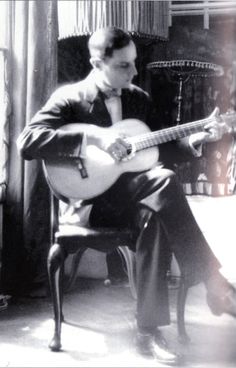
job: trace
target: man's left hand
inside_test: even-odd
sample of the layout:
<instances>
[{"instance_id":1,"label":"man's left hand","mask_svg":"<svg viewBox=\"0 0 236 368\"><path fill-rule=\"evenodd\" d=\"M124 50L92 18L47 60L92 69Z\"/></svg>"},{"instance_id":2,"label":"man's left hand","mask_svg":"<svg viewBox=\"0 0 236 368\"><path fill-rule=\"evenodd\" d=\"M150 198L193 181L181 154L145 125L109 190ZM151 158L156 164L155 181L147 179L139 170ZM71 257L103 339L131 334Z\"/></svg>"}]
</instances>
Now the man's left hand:
<instances>
[{"instance_id":1,"label":"man's left hand","mask_svg":"<svg viewBox=\"0 0 236 368\"><path fill-rule=\"evenodd\" d=\"M223 120L217 120L215 121L210 123L205 126L203 132L196 133L191 135L191 144L195 146L203 143L210 142L214 142L220 140L223 136L224 134L228 132L228 127Z\"/></svg>"},{"instance_id":2,"label":"man's left hand","mask_svg":"<svg viewBox=\"0 0 236 368\"><path fill-rule=\"evenodd\" d=\"M223 120L218 120L217 118L217 120L208 124L204 127L205 132L204 133L206 134L204 139L206 143L207 142L214 142L220 140L223 136L224 134L228 132L228 127Z\"/></svg>"}]
</instances>

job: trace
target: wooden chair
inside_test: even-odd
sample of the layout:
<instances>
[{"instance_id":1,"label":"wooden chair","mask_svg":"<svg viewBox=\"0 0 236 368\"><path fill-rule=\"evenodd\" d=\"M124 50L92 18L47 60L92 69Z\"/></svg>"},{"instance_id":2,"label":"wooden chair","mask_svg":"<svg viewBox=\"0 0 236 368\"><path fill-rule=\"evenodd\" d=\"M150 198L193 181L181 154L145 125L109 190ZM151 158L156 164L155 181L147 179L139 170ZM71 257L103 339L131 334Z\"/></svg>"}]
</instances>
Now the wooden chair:
<instances>
[{"instance_id":1,"label":"wooden chair","mask_svg":"<svg viewBox=\"0 0 236 368\"><path fill-rule=\"evenodd\" d=\"M85 251L89 248L104 252L110 252L117 249L124 258L126 265L132 296L136 299L136 285L135 254L130 248L134 241L133 232L129 229L125 229L103 228L93 228L70 225L59 225L58 217L58 197L51 191L51 245L48 256L48 270L49 282L54 312L54 334L49 346L52 351L59 351L61 348L61 324L64 320L62 308L64 288L63 284L64 268L65 260L69 254L73 254L72 270L69 279L66 290L72 285L75 279L80 260ZM188 341L188 337L185 330L184 313L187 290L183 279L181 278L178 292L177 303L177 322L179 337L182 342Z\"/></svg>"}]
</instances>

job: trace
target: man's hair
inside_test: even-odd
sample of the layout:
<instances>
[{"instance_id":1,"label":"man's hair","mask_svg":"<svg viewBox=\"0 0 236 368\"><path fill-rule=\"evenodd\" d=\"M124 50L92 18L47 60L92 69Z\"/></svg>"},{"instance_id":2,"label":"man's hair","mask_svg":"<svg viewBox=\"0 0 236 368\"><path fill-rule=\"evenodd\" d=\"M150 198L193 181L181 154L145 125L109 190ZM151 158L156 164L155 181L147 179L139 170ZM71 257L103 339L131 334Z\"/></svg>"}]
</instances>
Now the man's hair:
<instances>
[{"instance_id":1,"label":"man's hair","mask_svg":"<svg viewBox=\"0 0 236 368\"><path fill-rule=\"evenodd\" d=\"M132 41L132 37L126 32L119 28L113 27L106 27L108 28L103 28L96 31L92 34L89 40L88 45L89 50L91 57L100 57L98 58L112 57L113 51L124 47L128 45Z\"/></svg>"}]
</instances>

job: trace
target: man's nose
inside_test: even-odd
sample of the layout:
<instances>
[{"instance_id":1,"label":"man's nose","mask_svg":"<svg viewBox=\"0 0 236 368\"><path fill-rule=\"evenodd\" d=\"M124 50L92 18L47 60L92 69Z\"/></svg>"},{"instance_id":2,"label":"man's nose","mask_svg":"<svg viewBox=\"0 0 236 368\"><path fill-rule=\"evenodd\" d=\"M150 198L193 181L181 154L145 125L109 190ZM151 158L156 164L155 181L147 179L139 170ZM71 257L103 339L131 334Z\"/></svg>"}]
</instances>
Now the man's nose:
<instances>
[{"instance_id":1,"label":"man's nose","mask_svg":"<svg viewBox=\"0 0 236 368\"><path fill-rule=\"evenodd\" d=\"M133 75L136 76L138 74L135 64L133 66Z\"/></svg>"},{"instance_id":2,"label":"man's nose","mask_svg":"<svg viewBox=\"0 0 236 368\"><path fill-rule=\"evenodd\" d=\"M130 74L132 74L132 76L136 76L138 74L135 64L132 64L130 71Z\"/></svg>"}]
</instances>

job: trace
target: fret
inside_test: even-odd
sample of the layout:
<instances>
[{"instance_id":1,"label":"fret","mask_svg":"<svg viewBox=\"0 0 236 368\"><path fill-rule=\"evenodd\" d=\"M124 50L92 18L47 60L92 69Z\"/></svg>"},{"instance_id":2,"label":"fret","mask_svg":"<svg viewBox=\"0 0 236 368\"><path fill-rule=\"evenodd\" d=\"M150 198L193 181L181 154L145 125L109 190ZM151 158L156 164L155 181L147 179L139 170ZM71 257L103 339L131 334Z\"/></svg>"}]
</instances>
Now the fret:
<instances>
[{"instance_id":1,"label":"fret","mask_svg":"<svg viewBox=\"0 0 236 368\"><path fill-rule=\"evenodd\" d=\"M126 141L131 143L131 144L135 145L135 151L139 151L155 146L159 144L165 143L173 140L180 139L203 130L204 126L214 120L210 117L205 119L176 126L167 128L159 131L151 132L147 133L134 137L126 139Z\"/></svg>"},{"instance_id":2,"label":"fret","mask_svg":"<svg viewBox=\"0 0 236 368\"><path fill-rule=\"evenodd\" d=\"M203 131L205 126L210 123L216 120L216 117L218 113L218 108L216 108L211 115L204 119L172 127L170 127L154 132L150 132L136 136L126 138L126 142L131 144L131 146L135 148L135 151L139 151L165 143L174 140L183 138L191 135L191 134ZM235 112L229 113L222 115L222 116L227 125L230 125L230 129L232 130L232 121L235 121Z\"/></svg>"}]
</instances>

